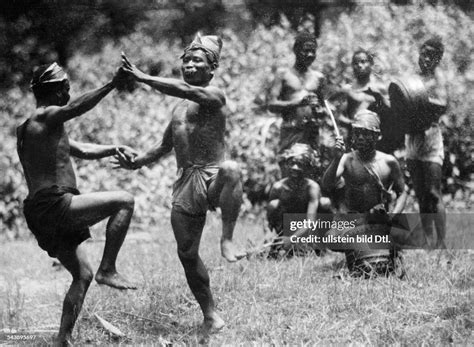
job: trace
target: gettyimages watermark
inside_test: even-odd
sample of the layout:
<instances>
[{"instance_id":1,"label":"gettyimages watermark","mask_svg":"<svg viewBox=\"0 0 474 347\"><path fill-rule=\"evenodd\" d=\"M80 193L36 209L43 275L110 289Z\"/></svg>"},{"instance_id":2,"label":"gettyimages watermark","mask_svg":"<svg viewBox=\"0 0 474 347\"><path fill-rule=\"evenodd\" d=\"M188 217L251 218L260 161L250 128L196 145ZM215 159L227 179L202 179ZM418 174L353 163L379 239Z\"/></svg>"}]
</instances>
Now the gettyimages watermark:
<instances>
[{"instance_id":1,"label":"gettyimages watermark","mask_svg":"<svg viewBox=\"0 0 474 347\"><path fill-rule=\"evenodd\" d=\"M316 248L327 248L337 250L343 250L390 249L395 247L405 249L425 249L442 248L438 242L435 221L439 224L439 216L435 214L404 213L400 214L389 214L378 212L380 213L366 214L351 213L334 215L328 214L319 214L315 220L308 219L305 214L285 214L283 220L283 235L288 236L291 243L295 245L307 245ZM446 234L444 242L447 249L474 249L474 235L472 231L474 224L474 214L470 213L457 214L453 213L446 213ZM423 227L430 224L432 227Z\"/></svg>"},{"instance_id":2,"label":"gettyimages watermark","mask_svg":"<svg viewBox=\"0 0 474 347\"><path fill-rule=\"evenodd\" d=\"M53 335L49 332L41 332L37 331L33 332L27 331L19 331L12 329L4 329L0 331L0 345L3 346L31 345L48 345L51 341Z\"/></svg>"}]
</instances>

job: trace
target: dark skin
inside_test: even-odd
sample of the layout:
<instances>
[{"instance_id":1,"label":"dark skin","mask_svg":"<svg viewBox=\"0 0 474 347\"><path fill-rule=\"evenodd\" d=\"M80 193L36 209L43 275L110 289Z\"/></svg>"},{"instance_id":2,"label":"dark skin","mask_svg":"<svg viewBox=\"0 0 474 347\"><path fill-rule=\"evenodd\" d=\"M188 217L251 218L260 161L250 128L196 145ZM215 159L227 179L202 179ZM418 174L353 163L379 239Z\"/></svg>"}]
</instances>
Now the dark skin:
<instances>
[{"instance_id":1,"label":"dark skin","mask_svg":"<svg viewBox=\"0 0 474 347\"><path fill-rule=\"evenodd\" d=\"M422 225L424 230L427 244L429 247L440 248L446 248L445 242L446 226L446 215L441 190L442 166L438 163L411 159L407 159L407 163L413 182L415 192L419 202ZM448 101L448 96L446 79L443 73L437 68L441 60L441 56L435 48L425 45L420 48L419 58L420 76L424 84L428 94L429 112L433 122L438 122L440 116L446 112ZM434 231L436 231L436 244L432 239Z\"/></svg>"},{"instance_id":2,"label":"dark skin","mask_svg":"<svg viewBox=\"0 0 474 347\"><path fill-rule=\"evenodd\" d=\"M279 71L271 91L271 100L267 105L268 109L272 112L281 114L283 121L280 132L280 144L279 151L280 153L289 148L295 143L307 143L317 150L318 148L318 135L317 131L305 131L300 128L305 126L308 119L313 119L316 115L316 110L319 110L323 98L322 91L324 84L324 78L323 74L310 68L316 57L316 44L313 42L306 42L300 47L295 49L295 63L292 68Z\"/></svg>"},{"instance_id":3,"label":"dark skin","mask_svg":"<svg viewBox=\"0 0 474 347\"><path fill-rule=\"evenodd\" d=\"M69 139L64 127L64 123L82 115L91 109L112 90L121 77L117 73L113 80L100 88L84 94L68 103L69 97L69 83L64 82L59 84L57 90L37 101L37 109L30 118L25 133L21 156L21 160L29 191L28 197L33 197L35 193L44 188L48 188L54 185L76 188L76 179L71 160L71 156L83 159L97 159L113 156L120 152L123 156L133 156L135 151L125 146L118 146L81 143ZM106 240L102 260L95 276L97 283L120 289L135 289L137 288L118 273L115 265L117 256L126 235L133 211L134 203L133 196L123 191L90 193L73 196L66 216L74 223L72 226L80 229L94 224L109 217L106 232ZM72 275L73 280L64 301L58 340L59 344L66 345L70 343L71 335L93 275L92 269L81 246L65 246L59 250L58 259Z\"/></svg>"},{"instance_id":4,"label":"dark skin","mask_svg":"<svg viewBox=\"0 0 474 347\"><path fill-rule=\"evenodd\" d=\"M342 94L346 96L346 102L344 114L339 117L339 121L349 125L357 112L361 110L369 109L380 114L381 108L384 107L389 107L388 102L384 96L387 92L381 83L378 83L372 79L372 71L373 63L365 52L359 52L353 56L352 67L355 79L353 84L342 87L339 94Z\"/></svg>"},{"instance_id":5,"label":"dark skin","mask_svg":"<svg viewBox=\"0 0 474 347\"><path fill-rule=\"evenodd\" d=\"M242 200L242 187L240 179L240 171L236 163L225 159L225 115L223 111L225 96L220 89L209 84L213 76L216 66L209 62L203 50L192 50L185 53L182 65L183 80L150 76L143 73L124 56L124 71L138 81L147 84L162 93L184 99L172 112L171 120L164 133L162 141L146 152L130 160L121 155L116 157L123 168L134 169L157 162L160 158L174 149L178 168L187 168L193 165L218 165L219 169L216 179L208 187L208 200L213 206L220 207L222 212L222 227L221 250L222 256L231 263L245 256L244 252L237 251L232 241L232 237ZM178 247L178 254L185 271L188 284L202 310L204 317L204 330L215 331L224 327L224 321L217 313L209 284L209 275L199 255L199 245L206 217L202 216L193 217L182 213L173 207L171 214L171 221Z\"/></svg>"},{"instance_id":6,"label":"dark skin","mask_svg":"<svg viewBox=\"0 0 474 347\"><path fill-rule=\"evenodd\" d=\"M275 183L270 191L269 202L267 209L267 216L270 228L275 228L278 235L288 237L293 234L281 235L282 227L283 213L306 213L308 219L315 220L320 202L321 196L321 191L319 185L313 180L305 178L301 164L294 160L289 162L289 176ZM305 229L294 233L298 236L304 235Z\"/></svg>"},{"instance_id":7,"label":"dark skin","mask_svg":"<svg viewBox=\"0 0 474 347\"><path fill-rule=\"evenodd\" d=\"M383 203L382 197L380 191L373 179L353 152L345 153L345 147L342 137L337 137L334 152L335 156L323 177L323 185L329 190L333 190L336 186L339 180L343 179L345 183L345 195L344 202L349 210L362 213L371 211L375 206ZM372 167L374 171L378 174L386 190L391 186L397 197L392 213L399 213L403 210L407 196L407 192L399 164L395 157L375 150L375 144L377 140L378 134L366 129L353 129L354 142L353 146L362 162Z\"/></svg>"}]
</instances>

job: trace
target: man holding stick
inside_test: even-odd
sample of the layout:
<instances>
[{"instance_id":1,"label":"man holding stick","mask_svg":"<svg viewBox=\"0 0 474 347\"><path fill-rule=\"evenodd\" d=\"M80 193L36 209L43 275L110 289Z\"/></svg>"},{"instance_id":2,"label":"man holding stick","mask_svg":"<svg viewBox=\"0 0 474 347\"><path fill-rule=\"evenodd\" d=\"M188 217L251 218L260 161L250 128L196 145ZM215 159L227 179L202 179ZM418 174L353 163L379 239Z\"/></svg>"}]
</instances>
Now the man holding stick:
<instances>
[{"instance_id":1,"label":"man holding stick","mask_svg":"<svg viewBox=\"0 0 474 347\"><path fill-rule=\"evenodd\" d=\"M164 133L162 141L146 152L132 159L119 155L117 159L122 167L130 169L137 169L144 165L154 163L174 148L179 172L179 177L173 188L171 223L178 247L178 254L185 271L188 284L200 306L204 316L204 331L215 331L224 327L224 321L217 313L210 289L209 275L198 253L207 210L220 207L222 212L222 227L221 250L222 256L230 262L235 262L247 254L237 251L232 241L233 233L242 201L242 187L239 168L236 162L225 160L225 115L223 109L226 101L223 91L209 84L218 65L222 42L218 36L197 36L187 48L182 56L182 72L184 81L176 79L150 76L143 73L123 55L124 70L138 82L142 82L163 93L184 99L173 111L171 120Z\"/></svg>"},{"instance_id":2,"label":"man holding stick","mask_svg":"<svg viewBox=\"0 0 474 347\"><path fill-rule=\"evenodd\" d=\"M136 287L120 275L116 270L116 259L127 232L134 209L134 196L122 191L79 194L77 189L76 180L70 156L85 159L96 159L113 156L119 152L123 157L130 158L136 153L126 146L100 145L77 142L69 139L64 127L64 123L83 114L91 109L102 99L113 90L124 76L118 72L112 81L100 88L86 93L69 103L69 82L66 73L56 63L40 66L34 73L31 86L37 102L36 112L17 129L18 144L17 148L20 160L24 171L29 193L24 203L24 212L29 228L35 236L40 247L52 257L56 257L72 275L73 280L64 300L58 339L59 344L66 345L70 344L71 335L93 275L92 269L80 244L91 236L88 227L104 219L109 217L106 229L106 241L102 260L95 276L96 282L120 289L136 289Z\"/></svg>"},{"instance_id":3,"label":"man holding stick","mask_svg":"<svg viewBox=\"0 0 474 347\"><path fill-rule=\"evenodd\" d=\"M365 215L363 223L369 228L367 221L374 216L379 216L381 220L386 219L386 226L381 226L388 232L388 218L383 218L387 212L388 199L390 195L389 188L391 186L397 197L393 213L400 213L403 209L408 195L399 164L395 157L376 150L375 146L380 134L380 121L376 114L368 110L362 110L355 115L352 130L353 152L345 153L344 143L341 136L336 137L334 158L323 177L323 185L327 190L332 190L340 183L344 183L344 203L349 213L356 213ZM365 254L366 258L359 257L360 253L346 252L349 267L357 273L369 274L373 268L386 274L393 266L393 260L388 257L388 253L382 256L378 255L373 257L369 254ZM377 264L384 256L383 265Z\"/></svg>"}]
</instances>

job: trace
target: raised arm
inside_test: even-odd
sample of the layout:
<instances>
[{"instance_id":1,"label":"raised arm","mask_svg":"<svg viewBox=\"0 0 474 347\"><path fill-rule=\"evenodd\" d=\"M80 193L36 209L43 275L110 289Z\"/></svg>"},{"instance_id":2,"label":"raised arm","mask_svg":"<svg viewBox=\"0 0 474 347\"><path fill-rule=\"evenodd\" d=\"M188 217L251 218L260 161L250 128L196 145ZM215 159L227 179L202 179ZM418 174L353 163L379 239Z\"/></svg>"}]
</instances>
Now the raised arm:
<instances>
[{"instance_id":1,"label":"raised arm","mask_svg":"<svg viewBox=\"0 0 474 347\"><path fill-rule=\"evenodd\" d=\"M323 189L326 191L331 191L335 189L338 182L342 177L344 170L345 162L348 154L343 154L345 149L344 142L342 137L337 137L336 140L334 158L331 162L329 166L326 170L323 176L322 183Z\"/></svg>"},{"instance_id":2,"label":"raised arm","mask_svg":"<svg viewBox=\"0 0 474 347\"><path fill-rule=\"evenodd\" d=\"M157 77L151 76L140 71L135 65L130 63L126 57L122 55L123 70L131 75L136 81L144 83L165 94L176 97L187 99L207 107L219 108L225 105L225 97L223 92L218 88L214 86L208 86L204 87L191 85L180 79Z\"/></svg>"},{"instance_id":3,"label":"raised arm","mask_svg":"<svg viewBox=\"0 0 474 347\"><path fill-rule=\"evenodd\" d=\"M97 89L87 92L71 101L67 105L61 106L54 106L54 105L46 107L37 115L37 120L45 123L50 127L55 127L69 120L82 115L94 107L108 94L114 89L116 83L124 77L124 73L119 69L116 73L112 81Z\"/></svg>"}]
</instances>

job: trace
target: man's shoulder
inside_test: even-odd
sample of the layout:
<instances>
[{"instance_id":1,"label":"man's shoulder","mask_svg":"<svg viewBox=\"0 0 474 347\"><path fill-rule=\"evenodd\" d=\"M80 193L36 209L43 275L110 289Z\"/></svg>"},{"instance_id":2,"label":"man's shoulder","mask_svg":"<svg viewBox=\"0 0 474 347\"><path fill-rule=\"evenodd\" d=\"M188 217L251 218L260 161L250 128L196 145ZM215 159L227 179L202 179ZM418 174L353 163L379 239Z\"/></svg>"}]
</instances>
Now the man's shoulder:
<instances>
[{"instance_id":1,"label":"man's shoulder","mask_svg":"<svg viewBox=\"0 0 474 347\"><path fill-rule=\"evenodd\" d=\"M324 79L325 77L325 75L320 71L319 70L310 68L309 71L310 74L314 77L320 79Z\"/></svg>"},{"instance_id":2,"label":"man's shoulder","mask_svg":"<svg viewBox=\"0 0 474 347\"><path fill-rule=\"evenodd\" d=\"M388 163L398 163L398 160L392 155L384 152L378 151L375 153L377 154L377 158L379 158L379 160L383 160Z\"/></svg>"}]
</instances>

